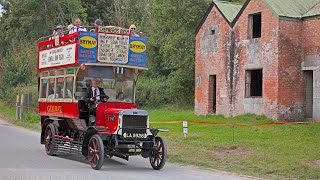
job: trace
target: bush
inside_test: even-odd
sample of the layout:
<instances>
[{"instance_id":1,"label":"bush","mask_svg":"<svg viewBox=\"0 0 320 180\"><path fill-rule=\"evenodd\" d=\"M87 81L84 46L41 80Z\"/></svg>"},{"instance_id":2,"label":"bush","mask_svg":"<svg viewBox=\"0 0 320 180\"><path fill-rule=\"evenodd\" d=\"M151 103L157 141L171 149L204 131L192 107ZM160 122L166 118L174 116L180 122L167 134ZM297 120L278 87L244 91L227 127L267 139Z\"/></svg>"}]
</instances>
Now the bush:
<instances>
[{"instance_id":1,"label":"bush","mask_svg":"<svg viewBox=\"0 0 320 180\"><path fill-rule=\"evenodd\" d=\"M137 86L136 98L137 104L144 106L157 107L161 106L168 103L168 87L167 83L166 78L162 76L162 77L153 78L141 77L138 79Z\"/></svg>"},{"instance_id":2,"label":"bush","mask_svg":"<svg viewBox=\"0 0 320 180\"><path fill-rule=\"evenodd\" d=\"M1 99L10 105L15 105L16 101L17 94L18 95L19 95L21 99L21 95L24 94L28 94L30 93L32 98L30 104L30 106L35 107L39 106L38 105L38 86L36 85L31 85L27 86L21 86L9 88L2 92L2 96Z\"/></svg>"},{"instance_id":3,"label":"bush","mask_svg":"<svg viewBox=\"0 0 320 180\"><path fill-rule=\"evenodd\" d=\"M178 69L170 74L168 78L168 95L170 98L170 105L172 105L183 108L188 108L193 107L194 101L194 76L186 71L182 70L183 69Z\"/></svg>"},{"instance_id":4,"label":"bush","mask_svg":"<svg viewBox=\"0 0 320 180\"><path fill-rule=\"evenodd\" d=\"M32 93L32 105L35 106L37 105L37 84L37 72L36 67L37 61L36 44L25 41L21 41L17 42L12 42L11 46L9 47L5 57L2 59L0 59L0 99L13 106L16 102L16 96L18 95Z\"/></svg>"},{"instance_id":5,"label":"bush","mask_svg":"<svg viewBox=\"0 0 320 180\"><path fill-rule=\"evenodd\" d=\"M24 114L24 119L23 121L27 123L39 123L40 121L40 116L39 114L25 113Z\"/></svg>"},{"instance_id":6,"label":"bush","mask_svg":"<svg viewBox=\"0 0 320 180\"><path fill-rule=\"evenodd\" d=\"M182 70L178 70L171 73L168 77L162 76L155 78L141 76L138 80L137 85L136 100L139 105L153 107L175 106L179 108L188 108L193 107L194 101L194 80L193 76Z\"/></svg>"}]
</instances>

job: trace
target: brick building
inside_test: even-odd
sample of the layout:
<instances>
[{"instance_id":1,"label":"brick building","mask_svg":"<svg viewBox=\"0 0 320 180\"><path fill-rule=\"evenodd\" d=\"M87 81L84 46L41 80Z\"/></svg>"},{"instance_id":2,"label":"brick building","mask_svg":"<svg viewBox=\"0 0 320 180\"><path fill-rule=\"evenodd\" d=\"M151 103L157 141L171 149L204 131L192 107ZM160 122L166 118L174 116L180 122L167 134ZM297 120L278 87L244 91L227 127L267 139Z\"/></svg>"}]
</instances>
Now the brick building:
<instances>
[{"instance_id":1,"label":"brick building","mask_svg":"<svg viewBox=\"0 0 320 180\"><path fill-rule=\"evenodd\" d=\"M246 113L263 114L271 118L284 120L286 119L311 118L316 121L320 121L320 32L320 0L247 0L244 5L214 0L197 29L196 44L195 87L195 113L203 115L208 114L221 114L229 117Z\"/></svg>"}]
</instances>

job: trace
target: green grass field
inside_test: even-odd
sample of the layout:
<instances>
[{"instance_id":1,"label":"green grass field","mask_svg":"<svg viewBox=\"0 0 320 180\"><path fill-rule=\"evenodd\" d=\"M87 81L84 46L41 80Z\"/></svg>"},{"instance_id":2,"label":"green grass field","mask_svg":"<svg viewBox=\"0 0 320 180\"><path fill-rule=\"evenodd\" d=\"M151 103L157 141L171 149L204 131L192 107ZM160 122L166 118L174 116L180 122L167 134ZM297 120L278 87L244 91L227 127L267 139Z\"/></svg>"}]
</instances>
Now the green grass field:
<instances>
[{"instance_id":1,"label":"green grass field","mask_svg":"<svg viewBox=\"0 0 320 180\"><path fill-rule=\"evenodd\" d=\"M232 172L264 178L273 179L320 179L320 145L319 141L320 135L320 123L314 123L291 125L256 125L260 123L269 123L273 121L263 116L247 115L239 116L232 118L225 118L221 116L195 116L191 110L173 110L168 108L158 109L147 109L150 114L151 127L156 128L167 129L170 131L158 134L166 139L168 146L168 160L173 163L189 165L193 165L204 168L209 168ZM0 113L3 118L9 119L13 123L25 127L39 131L40 124L38 115L27 115L23 122L14 120L15 110L0 103ZM181 120L196 121L188 123L188 133L187 138L183 138L182 124ZM226 124L199 124L194 122L217 122Z\"/></svg>"},{"instance_id":2,"label":"green grass field","mask_svg":"<svg viewBox=\"0 0 320 180\"><path fill-rule=\"evenodd\" d=\"M186 139L183 137L182 128L182 122L174 124L151 124L152 127L168 129L170 132L159 134L167 140L169 155L169 161L174 163L194 165L205 168L210 168L250 175L263 178L274 179L320 179L320 140L320 123L315 123L292 125L269 125L259 126L256 124L273 121L263 116L245 115L232 118L224 118L221 116L194 116L192 111L167 110L161 109L159 110L149 110L151 122L160 122L186 120L190 120L214 122L223 122L228 125L203 125L195 123L188 123L188 129L189 133ZM237 122L245 124L244 126L232 126Z\"/></svg>"}]
</instances>

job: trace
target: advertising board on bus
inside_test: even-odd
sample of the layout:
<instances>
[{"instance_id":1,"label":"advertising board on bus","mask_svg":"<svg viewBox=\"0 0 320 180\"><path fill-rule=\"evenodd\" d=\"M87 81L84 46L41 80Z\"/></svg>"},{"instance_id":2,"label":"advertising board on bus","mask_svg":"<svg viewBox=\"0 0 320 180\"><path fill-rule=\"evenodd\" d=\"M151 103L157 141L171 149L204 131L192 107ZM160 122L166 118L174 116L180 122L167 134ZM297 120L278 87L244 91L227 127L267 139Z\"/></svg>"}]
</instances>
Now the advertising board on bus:
<instances>
[{"instance_id":1,"label":"advertising board on bus","mask_svg":"<svg viewBox=\"0 0 320 180\"><path fill-rule=\"evenodd\" d=\"M147 45L146 38L142 37L131 37L129 29L112 26L102 26L98 28L98 32L78 32L57 38L59 39L58 47L56 44L57 39L47 40L39 43L39 62L38 66L39 70L44 69L79 65L83 63L103 63L135 66L142 67L146 67L146 55Z\"/></svg>"}]
</instances>

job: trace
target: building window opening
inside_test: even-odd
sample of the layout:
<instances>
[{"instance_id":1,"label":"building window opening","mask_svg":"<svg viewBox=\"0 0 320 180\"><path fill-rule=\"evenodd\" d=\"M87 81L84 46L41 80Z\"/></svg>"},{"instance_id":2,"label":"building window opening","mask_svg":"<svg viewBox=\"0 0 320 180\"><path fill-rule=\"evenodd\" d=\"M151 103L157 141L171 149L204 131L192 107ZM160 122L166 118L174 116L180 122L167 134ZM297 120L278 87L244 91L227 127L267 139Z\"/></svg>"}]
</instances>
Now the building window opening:
<instances>
[{"instance_id":1,"label":"building window opening","mask_svg":"<svg viewBox=\"0 0 320 180\"><path fill-rule=\"evenodd\" d=\"M249 30L250 34L250 38L260 38L261 36L262 26L261 17L261 13L257 14L249 15L249 20L250 24L249 28L250 28Z\"/></svg>"},{"instance_id":2,"label":"building window opening","mask_svg":"<svg viewBox=\"0 0 320 180\"><path fill-rule=\"evenodd\" d=\"M263 79L263 73L262 69L258 69L260 70L247 70L246 73L246 82L245 93L246 97L262 97Z\"/></svg>"}]
</instances>

